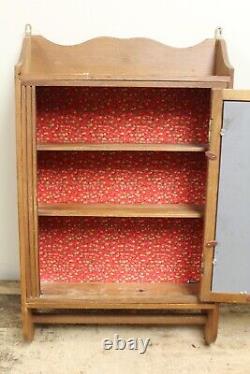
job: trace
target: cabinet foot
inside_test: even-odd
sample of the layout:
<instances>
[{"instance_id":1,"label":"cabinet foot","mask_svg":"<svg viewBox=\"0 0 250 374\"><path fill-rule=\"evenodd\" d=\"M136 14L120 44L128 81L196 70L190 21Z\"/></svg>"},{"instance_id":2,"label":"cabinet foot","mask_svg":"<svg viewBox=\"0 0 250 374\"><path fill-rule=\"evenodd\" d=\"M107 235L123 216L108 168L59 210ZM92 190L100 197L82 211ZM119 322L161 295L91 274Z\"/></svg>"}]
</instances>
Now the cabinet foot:
<instances>
[{"instance_id":1,"label":"cabinet foot","mask_svg":"<svg viewBox=\"0 0 250 374\"><path fill-rule=\"evenodd\" d=\"M208 344L208 345L216 341L218 331L219 311L219 306L217 305L215 305L214 309L208 310L207 313L207 320L204 329L204 336L206 344Z\"/></svg>"},{"instance_id":2,"label":"cabinet foot","mask_svg":"<svg viewBox=\"0 0 250 374\"><path fill-rule=\"evenodd\" d=\"M33 340L34 334L34 325L32 317L32 311L26 308L24 308L22 312L23 331L23 337L25 341L30 342Z\"/></svg>"}]
</instances>

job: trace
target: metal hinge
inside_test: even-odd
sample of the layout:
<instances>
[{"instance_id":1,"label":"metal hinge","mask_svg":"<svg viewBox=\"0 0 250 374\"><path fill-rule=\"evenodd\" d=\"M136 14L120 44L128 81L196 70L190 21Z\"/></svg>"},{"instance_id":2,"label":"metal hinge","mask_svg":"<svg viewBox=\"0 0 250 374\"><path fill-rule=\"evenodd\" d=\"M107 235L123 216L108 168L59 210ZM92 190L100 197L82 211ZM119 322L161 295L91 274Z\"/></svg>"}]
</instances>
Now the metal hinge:
<instances>
[{"instance_id":1,"label":"metal hinge","mask_svg":"<svg viewBox=\"0 0 250 374\"><path fill-rule=\"evenodd\" d=\"M206 247L211 248L211 247L215 247L218 243L217 241L213 240L210 241L206 243Z\"/></svg>"},{"instance_id":2,"label":"metal hinge","mask_svg":"<svg viewBox=\"0 0 250 374\"><path fill-rule=\"evenodd\" d=\"M206 152L205 153L206 157L210 160L216 160L217 158L217 156L213 153L209 151L208 151Z\"/></svg>"},{"instance_id":3,"label":"metal hinge","mask_svg":"<svg viewBox=\"0 0 250 374\"><path fill-rule=\"evenodd\" d=\"M201 268L200 269L201 275L204 275L204 264L201 264Z\"/></svg>"},{"instance_id":4,"label":"metal hinge","mask_svg":"<svg viewBox=\"0 0 250 374\"><path fill-rule=\"evenodd\" d=\"M212 125L212 118L210 118L209 123L208 135L208 139L209 145L211 140Z\"/></svg>"}]
</instances>

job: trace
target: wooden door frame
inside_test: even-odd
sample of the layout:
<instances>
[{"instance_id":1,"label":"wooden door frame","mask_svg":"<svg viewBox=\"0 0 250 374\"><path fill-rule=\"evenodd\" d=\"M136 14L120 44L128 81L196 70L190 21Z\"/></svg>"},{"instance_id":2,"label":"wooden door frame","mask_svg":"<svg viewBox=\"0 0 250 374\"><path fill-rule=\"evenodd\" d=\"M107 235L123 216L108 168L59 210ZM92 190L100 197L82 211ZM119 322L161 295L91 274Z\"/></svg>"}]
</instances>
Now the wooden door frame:
<instances>
[{"instance_id":1,"label":"wooden door frame","mask_svg":"<svg viewBox=\"0 0 250 374\"><path fill-rule=\"evenodd\" d=\"M243 303L250 302L250 294L213 292L212 289L213 263L216 240L216 225L217 207L220 165L221 139L221 129L223 122L223 109L224 101L250 101L250 90L221 89L223 90L212 90L211 113L211 136L209 146L209 150L211 158L208 157L207 191L206 196L205 221L203 250L202 255L202 269L200 293L200 301L217 302ZM216 158L212 158L214 154Z\"/></svg>"}]
</instances>

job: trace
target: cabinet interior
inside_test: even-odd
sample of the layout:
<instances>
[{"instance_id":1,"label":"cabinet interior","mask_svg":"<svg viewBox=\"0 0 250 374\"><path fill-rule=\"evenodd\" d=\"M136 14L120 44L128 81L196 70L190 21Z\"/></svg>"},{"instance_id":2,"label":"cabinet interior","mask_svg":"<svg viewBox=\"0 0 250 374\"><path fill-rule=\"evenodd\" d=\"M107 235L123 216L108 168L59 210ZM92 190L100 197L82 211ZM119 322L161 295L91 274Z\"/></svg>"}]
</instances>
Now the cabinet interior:
<instances>
[{"instance_id":1,"label":"cabinet interior","mask_svg":"<svg viewBox=\"0 0 250 374\"><path fill-rule=\"evenodd\" d=\"M203 144L208 142L208 136L210 89L188 88L176 88L94 87L64 87L51 86L47 87L37 87L37 143L88 143L92 144L107 143L123 143L162 144L166 143Z\"/></svg>"},{"instance_id":2,"label":"cabinet interior","mask_svg":"<svg viewBox=\"0 0 250 374\"><path fill-rule=\"evenodd\" d=\"M52 293L49 284L75 286L79 284L164 284L183 285L199 282L203 234L203 210L205 199L207 164L204 152L208 142L210 107L210 90L198 88L128 88L106 87L66 87L48 86L36 88L36 128L38 153L37 158L37 199L43 213L39 218L38 232L40 280L42 293ZM153 217L149 214L142 217L133 211L134 206L156 211L165 207L171 211L179 208L181 215ZM112 216L113 206L129 207L132 216ZM150 145L172 147L170 152L148 151ZM82 213L78 218L67 210L71 206L77 206ZM94 203L98 212L96 217L85 213ZM99 145L98 152L86 150L88 145ZM189 216L187 210L195 212L196 207L202 213ZM52 206L62 213L48 213ZM108 149L112 144L117 146L117 150ZM103 207L110 213L101 215ZM74 150L76 145L86 151ZM182 152L174 146L183 146ZM126 152L121 148L127 144Z\"/></svg>"}]
</instances>

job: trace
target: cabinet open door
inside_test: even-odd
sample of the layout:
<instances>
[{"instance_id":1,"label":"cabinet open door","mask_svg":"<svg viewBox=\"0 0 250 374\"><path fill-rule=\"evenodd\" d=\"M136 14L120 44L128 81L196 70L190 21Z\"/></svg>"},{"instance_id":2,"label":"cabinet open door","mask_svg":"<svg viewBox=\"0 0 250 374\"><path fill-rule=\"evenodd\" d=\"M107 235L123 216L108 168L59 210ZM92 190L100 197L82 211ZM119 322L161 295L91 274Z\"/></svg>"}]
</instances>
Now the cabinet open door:
<instances>
[{"instance_id":1,"label":"cabinet open door","mask_svg":"<svg viewBox=\"0 0 250 374\"><path fill-rule=\"evenodd\" d=\"M205 228L202 273L200 297L201 301L207 301L241 303L250 302L250 168L250 91L226 90L214 92L212 103L212 119L210 145L208 156L208 175L207 198L205 217Z\"/></svg>"}]
</instances>

